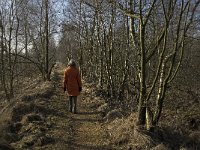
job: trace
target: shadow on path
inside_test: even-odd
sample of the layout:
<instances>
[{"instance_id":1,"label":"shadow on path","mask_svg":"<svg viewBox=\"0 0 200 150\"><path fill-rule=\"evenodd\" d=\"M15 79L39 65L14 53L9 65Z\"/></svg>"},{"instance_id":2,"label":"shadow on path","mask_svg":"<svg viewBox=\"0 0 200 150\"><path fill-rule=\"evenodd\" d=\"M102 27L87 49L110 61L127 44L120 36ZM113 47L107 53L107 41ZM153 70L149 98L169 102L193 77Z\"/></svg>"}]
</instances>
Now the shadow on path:
<instances>
[{"instance_id":1,"label":"shadow on path","mask_svg":"<svg viewBox=\"0 0 200 150\"><path fill-rule=\"evenodd\" d=\"M102 135L101 122L103 120L100 114L102 114L100 112L91 110L86 112L87 108L83 108L76 114L71 114L71 132L70 136L68 140L68 149L71 150L112 150L112 148L106 144L105 144L104 140L105 140ZM101 133L99 133L100 130Z\"/></svg>"},{"instance_id":2,"label":"shadow on path","mask_svg":"<svg viewBox=\"0 0 200 150\"><path fill-rule=\"evenodd\" d=\"M67 147L71 150L112 150L112 148L108 146L98 146L90 145L84 144L86 145L81 144L78 144L74 142L71 142L69 145L71 146Z\"/></svg>"},{"instance_id":3,"label":"shadow on path","mask_svg":"<svg viewBox=\"0 0 200 150\"><path fill-rule=\"evenodd\" d=\"M100 112L96 112L98 111L94 112L78 112L79 115L98 115L102 113Z\"/></svg>"}]
</instances>

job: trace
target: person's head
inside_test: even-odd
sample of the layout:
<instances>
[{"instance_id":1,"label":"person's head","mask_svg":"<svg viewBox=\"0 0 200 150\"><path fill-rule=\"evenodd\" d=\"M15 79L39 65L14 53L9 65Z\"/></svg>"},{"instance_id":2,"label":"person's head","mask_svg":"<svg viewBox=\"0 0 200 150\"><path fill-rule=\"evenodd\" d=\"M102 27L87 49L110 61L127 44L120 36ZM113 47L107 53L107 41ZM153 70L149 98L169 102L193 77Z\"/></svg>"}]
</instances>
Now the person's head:
<instances>
[{"instance_id":1,"label":"person's head","mask_svg":"<svg viewBox=\"0 0 200 150\"><path fill-rule=\"evenodd\" d=\"M71 59L68 64L68 66L76 67L76 62L72 59Z\"/></svg>"}]
</instances>

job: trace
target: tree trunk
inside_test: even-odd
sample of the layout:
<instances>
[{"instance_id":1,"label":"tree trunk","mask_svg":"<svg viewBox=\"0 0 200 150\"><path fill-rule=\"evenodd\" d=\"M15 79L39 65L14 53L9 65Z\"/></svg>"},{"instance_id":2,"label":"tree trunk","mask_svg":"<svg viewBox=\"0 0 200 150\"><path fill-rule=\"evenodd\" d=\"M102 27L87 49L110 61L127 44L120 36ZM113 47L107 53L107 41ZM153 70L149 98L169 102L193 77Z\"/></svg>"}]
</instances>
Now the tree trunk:
<instances>
[{"instance_id":1,"label":"tree trunk","mask_svg":"<svg viewBox=\"0 0 200 150\"><path fill-rule=\"evenodd\" d=\"M49 3L48 0L45 0L45 34L46 32L45 41L46 41L45 44L45 80L49 80L48 81L50 80L49 65L49 18L48 13L49 15L48 8L49 7L48 4Z\"/></svg>"},{"instance_id":2,"label":"tree trunk","mask_svg":"<svg viewBox=\"0 0 200 150\"><path fill-rule=\"evenodd\" d=\"M140 31L139 30L140 38L139 37L140 45L140 70L139 68L140 72L139 74L140 80L140 92L138 108L138 125L143 125L145 124L146 104L145 106L146 94L146 81L145 83L146 75L146 62L145 45L145 27L143 23L142 7L142 3L141 0L140 1Z\"/></svg>"}]
</instances>

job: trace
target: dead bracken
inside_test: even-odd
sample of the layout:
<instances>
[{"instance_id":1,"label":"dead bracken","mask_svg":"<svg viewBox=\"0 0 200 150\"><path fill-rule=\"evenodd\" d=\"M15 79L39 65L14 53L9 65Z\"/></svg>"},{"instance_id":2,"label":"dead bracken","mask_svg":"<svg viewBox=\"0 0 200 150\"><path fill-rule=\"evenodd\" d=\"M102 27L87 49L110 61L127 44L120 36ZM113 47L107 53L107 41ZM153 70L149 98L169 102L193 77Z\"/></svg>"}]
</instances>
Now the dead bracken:
<instances>
[{"instance_id":1,"label":"dead bracken","mask_svg":"<svg viewBox=\"0 0 200 150\"><path fill-rule=\"evenodd\" d=\"M68 112L68 107L67 98L61 90L62 71L62 67L57 67L54 71L52 79L56 79L49 82L41 83L32 90L27 89L27 93L23 95L18 96L14 103L5 109L1 115L6 117L0 119L1 124L0 129L1 133L0 138L0 149L46 149L51 150L58 149L81 149L85 148L102 150L115 149L144 150L142 149L157 150L169 150L175 147L180 148L180 150L191 148L198 148L200 142L198 113L188 114L184 113L178 117L185 118L189 118L188 116L193 115L193 119L185 119L179 122L176 117L173 121L177 121L176 125L180 124L180 128L173 128L168 125L170 121L164 122L171 116L176 116L173 114L168 113L168 109L164 112L161 124L160 128L155 128L153 133L145 131L143 126L136 125L137 115L135 112L131 112L127 115L126 109L121 108L109 107L105 96L99 95L99 92L95 93L95 85L84 82L83 92L79 98L78 103L78 110L77 114L72 114ZM189 130L184 130L183 124ZM182 112L183 107L178 110ZM167 108L171 106L169 102L170 105L166 105ZM196 108L193 109L197 112Z\"/></svg>"}]
</instances>

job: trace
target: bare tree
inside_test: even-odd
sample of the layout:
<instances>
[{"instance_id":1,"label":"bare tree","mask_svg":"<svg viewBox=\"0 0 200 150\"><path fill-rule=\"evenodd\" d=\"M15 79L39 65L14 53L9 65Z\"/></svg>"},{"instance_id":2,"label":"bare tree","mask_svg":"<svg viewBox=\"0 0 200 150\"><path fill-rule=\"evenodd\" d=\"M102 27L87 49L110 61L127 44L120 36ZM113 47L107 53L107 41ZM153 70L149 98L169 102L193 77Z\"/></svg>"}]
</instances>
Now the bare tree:
<instances>
[{"instance_id":1,"label":"bare tree","mask_svg":"<svg viewBox=\"0 0 200 150\"><path fill-rule=\"evenodd\" d=\"M118 2L117 7L126 15L130 17L130 21L131 25L130 28L133 45L134 45L133 49L137 50L138 58L136 58L138 66L138 75L140 84L140 88L138 108L138 124L142 125L146 123L148 127L146 128L150 129L150 124L154 126L157 125L161 114L166 91L169 84L175 77L179 68L183 57L183 53L185 46L185 40L187 33L189 27L193 19L194 14L196 9L199 4L199 0L194 4L190 1L185 2L184 0L180 2L176 1L153 0L152 2L149 2L130 0L130 4L131 10L126 9L122 3ZM148 113L152 107L150 99L155 98L155 104L153 117L149 118ZM161 23L159 24L157 19L155 19L155 14L152 12L158 12L163 19ZM155 71L150 74L149 67L153 67ZM152 97L152 93L156 93L157 93L155 97ZM154 35L150 34L151 30L148 29L153 30ZM115 2L111 1L112 5ZM153 28L151 28L152 24L154 25ZM148 35L153 35L151 37ZM155 25L156 23L159 25Z\"/></svg>"},{"instance_id":2,"label":"bare tree","mask_svg":"<svg viewBox=\"0 0 200 150\"><path fill-rule=\"evenodd\" d=\"M18 88L19 86L20 76L33 76L33 72L36 68L42 75L44 80L50 80L50 74L53 66L55 62L55 55L56 49L54 36L55 30L55 11L53 7L53 1L48 0L38 1L39 0L34 1L20 0L19 1L13 0L7 1L1 1L0 9L1 25L1 64L1 83L3 87L7 99L11 99L14 95L14 87ZM36 73L38 71L34 71Z\"/></svg>"}]
</instances>

